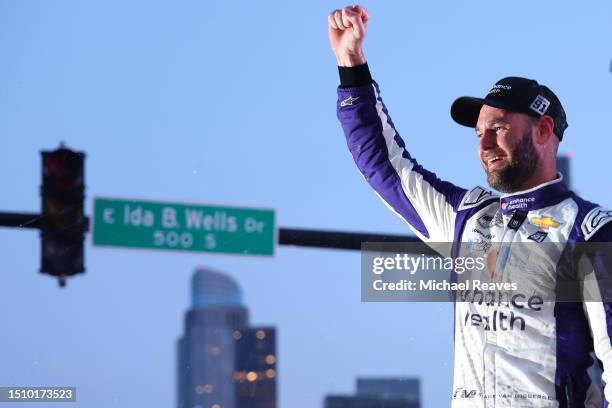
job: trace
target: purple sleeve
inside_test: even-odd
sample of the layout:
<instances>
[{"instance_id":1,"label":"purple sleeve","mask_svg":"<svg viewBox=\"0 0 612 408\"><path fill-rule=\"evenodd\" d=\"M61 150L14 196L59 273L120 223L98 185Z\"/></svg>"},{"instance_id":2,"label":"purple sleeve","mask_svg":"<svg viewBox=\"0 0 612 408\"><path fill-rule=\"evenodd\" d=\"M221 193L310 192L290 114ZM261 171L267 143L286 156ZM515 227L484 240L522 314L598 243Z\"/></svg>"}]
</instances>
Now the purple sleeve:
<instances>
[{"instance_id":1,"label":"purple sleeve","mask_svg":"<svg viewBox=\"0 0 612 408\"><path fill-rule=\"evenodd\" d=\"M384 202L395 212L408 223L412 230L424 241L444 242L452 242L456 215L466 190L441 180L433 173L426 170L411 157L405 147L404 141L399 136L380 97L377 83L354 88L338 88L337 114L345 134L349 149L361 173Z\"/></svg>"},{"instance_id":2,"label":"purple sleeve","mask_svg":"<svg viewBox=\"0 0 612 408\"><path fill-rule=\"evenodd\" d=\"M612 222L608 222L600 227L592 236L586 244L593 271L594 277L584 281L585 301L584 306L592 332L595 352L598 358L603 363L603 372L604 394L607 407L612 400L612 386L607 385L612 383L612 253L611 249L612 243ZM600 301L596 301L599 297Z\"/></svg>"}]
</instances>

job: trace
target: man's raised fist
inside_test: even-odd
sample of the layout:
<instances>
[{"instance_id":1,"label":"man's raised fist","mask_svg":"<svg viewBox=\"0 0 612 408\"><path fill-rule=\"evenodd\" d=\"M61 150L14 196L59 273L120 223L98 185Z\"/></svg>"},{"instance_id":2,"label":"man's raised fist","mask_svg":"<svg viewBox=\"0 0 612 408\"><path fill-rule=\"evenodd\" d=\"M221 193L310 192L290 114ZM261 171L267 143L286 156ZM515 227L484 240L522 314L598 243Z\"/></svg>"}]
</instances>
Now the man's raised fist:
<instances>
[{"instance_id":1,"label":"man's raised fist","mask_svg":"<svg viewBox=\"0 0 612 408\"><path fill-rule=\"evenodd\" d=\"M343 66L352 66L364 64L366 60L361 46L366 35L369 17L366 9L358 5L355 6L347 6L340 10L335 10L328 15L328 30L331 47L338 61L338 65Z\"/></svg>"}]
</instances>

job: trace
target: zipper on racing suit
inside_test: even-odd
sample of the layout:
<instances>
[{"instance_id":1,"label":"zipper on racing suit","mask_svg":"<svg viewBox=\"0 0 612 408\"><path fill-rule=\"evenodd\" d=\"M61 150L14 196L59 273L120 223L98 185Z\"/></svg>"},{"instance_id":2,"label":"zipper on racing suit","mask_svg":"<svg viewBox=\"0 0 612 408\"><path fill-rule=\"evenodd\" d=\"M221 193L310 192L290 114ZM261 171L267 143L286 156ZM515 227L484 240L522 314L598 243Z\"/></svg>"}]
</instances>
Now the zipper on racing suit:
<instances>
[{"instance_id":1,"label":"zipper on racing suit","mask_svg":"<svg viewBox=\"0 0 612 408\"><path fill-rule=\"evenodd\" d=\"M498 341L497 337L498 333L494 331L485 332L485 338L483 362L484 365L483 370L483 390L485 407L496 407L496 392L497 394L496 385L495 349L490 349L488 344L493 344L497 346ZM495 263L494 271L498 276L492 279L502 279L504 269L508 261L512 243L515 239L518 231L527 217L527 212L517 210L513 213L504 230L500 241L500 245ZM492 365L492 371L491 378L487 378L487 364ZM493 391L492 397L486 395L491 387ZM490 309L487 305L487 315L491 317ZM494 311L498 309L498 305L494 304Z\"/></svg>"}]
</instances>

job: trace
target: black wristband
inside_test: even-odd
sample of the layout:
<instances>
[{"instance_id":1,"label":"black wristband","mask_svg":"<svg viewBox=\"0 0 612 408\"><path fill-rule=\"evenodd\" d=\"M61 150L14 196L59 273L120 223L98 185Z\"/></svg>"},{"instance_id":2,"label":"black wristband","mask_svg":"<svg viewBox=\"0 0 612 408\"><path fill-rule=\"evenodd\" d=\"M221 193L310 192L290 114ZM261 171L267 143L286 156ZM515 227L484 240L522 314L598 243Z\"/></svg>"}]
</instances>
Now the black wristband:
<instances>
[{"instance_id":1,"label":"black wristband","mask_svg":"<svg viewBox=\"0 0 612 408\"><path fill-rule=\"evenodd\" d=\"M373 81L367 62L364 64L352 67L338 67L340 79L340 88L350 88L357 87L369 84L373 82Z\"/></svg>"}]
</instances>

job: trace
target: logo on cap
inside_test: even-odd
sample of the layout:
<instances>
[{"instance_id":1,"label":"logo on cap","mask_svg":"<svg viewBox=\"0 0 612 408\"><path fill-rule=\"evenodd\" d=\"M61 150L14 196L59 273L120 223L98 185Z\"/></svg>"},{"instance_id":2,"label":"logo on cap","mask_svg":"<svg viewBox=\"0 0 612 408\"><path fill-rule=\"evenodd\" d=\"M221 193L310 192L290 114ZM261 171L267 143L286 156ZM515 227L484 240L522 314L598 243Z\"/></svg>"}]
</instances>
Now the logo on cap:
<instances>
[{"instance_id":1,"label":"logo on cap","mask_svg":"<svg viewBox=\"0 0 612 408\"><path fill-rule=\"evenodd\" d=\"M491 89L489 92L489 94L494 94L506 91L509 91L513 88L509 85L501 84L495 84Z\"/></svg>"},{"instance_id":2,"label":"logo on cap","mask_svg":"<svg viewBox=\"0 0 612 408\"><path fill-rule=\"evenodd\" d=\"M545 115L546 111L550 104L549 100L542 96L543 95L538 95L535 99L530 106L530 108L536 112L541 115Z\"/></svg>"}]
</instances>

